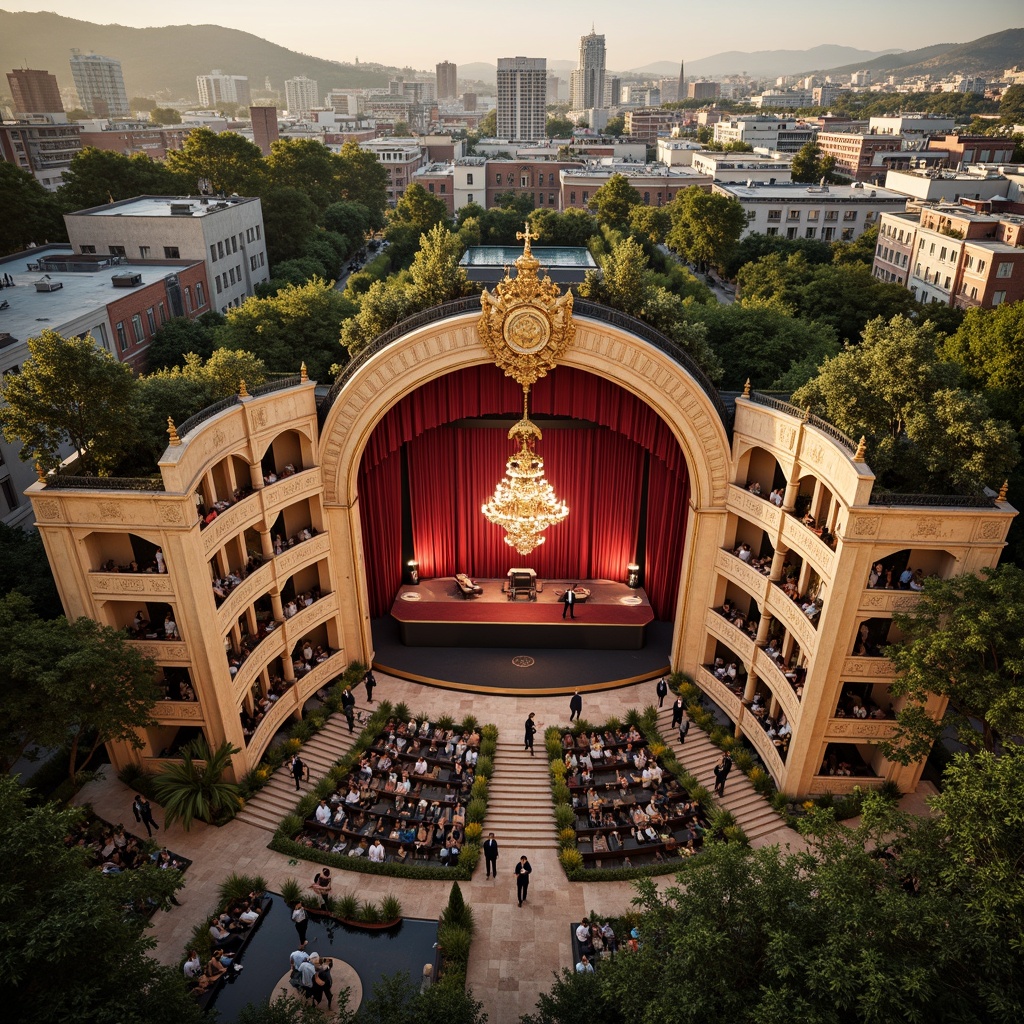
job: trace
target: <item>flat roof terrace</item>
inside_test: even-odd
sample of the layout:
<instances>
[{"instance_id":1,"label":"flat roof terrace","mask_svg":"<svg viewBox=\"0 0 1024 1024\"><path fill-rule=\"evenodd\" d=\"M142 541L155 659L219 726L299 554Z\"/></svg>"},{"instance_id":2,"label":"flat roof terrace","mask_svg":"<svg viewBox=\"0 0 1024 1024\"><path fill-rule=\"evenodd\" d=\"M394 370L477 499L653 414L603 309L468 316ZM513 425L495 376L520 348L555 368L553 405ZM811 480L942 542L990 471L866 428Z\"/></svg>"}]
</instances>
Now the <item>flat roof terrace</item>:
<instances>
[{"instance_id":1,"label":"flat roof terrace","mask_svg":"<svg viewBox=\"0 0 1024 1024\"><path fill-rule=\"evenodd\" d=\"M531 248L534 257L540 261L542 270L557 284L582 283L588 270L596 270L597 266L588 249L584 247L544 246ZM493 283L503 280L507 269L515 276L515 262L523 253L521 246L475 246L469 248L460 261L470 280L487 283Z\"/></svg>"}]
</instances>

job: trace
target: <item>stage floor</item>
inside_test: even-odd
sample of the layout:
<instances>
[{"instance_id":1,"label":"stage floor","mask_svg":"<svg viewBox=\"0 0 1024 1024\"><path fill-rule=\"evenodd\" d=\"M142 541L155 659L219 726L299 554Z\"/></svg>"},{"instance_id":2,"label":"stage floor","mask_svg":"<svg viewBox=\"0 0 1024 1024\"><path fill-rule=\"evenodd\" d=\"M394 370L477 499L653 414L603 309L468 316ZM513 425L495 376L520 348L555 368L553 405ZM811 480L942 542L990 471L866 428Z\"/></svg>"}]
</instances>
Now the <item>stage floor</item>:
<instances>
[{"instance_id":1,"label":"stage floor","mask_svg":"<svg viewBox=\"0 0 1024 1024\"><path fill-rule=\"evenodd\" d=\"M639 650L644 646L644 629L655 617L644 591L606 580L578 581L590 594L576 606L574 619L562 618L565 608L560 596L575 581L539 580L536 598L511 600L502 591L502 580L477 580L482 593L469 597L463 596L453 577L428 580L419 585L401 587L390 613L399 624L402 639L408 646L434 646L508 648L516 646L561 649Z\"/></svg>"}]
</instances>

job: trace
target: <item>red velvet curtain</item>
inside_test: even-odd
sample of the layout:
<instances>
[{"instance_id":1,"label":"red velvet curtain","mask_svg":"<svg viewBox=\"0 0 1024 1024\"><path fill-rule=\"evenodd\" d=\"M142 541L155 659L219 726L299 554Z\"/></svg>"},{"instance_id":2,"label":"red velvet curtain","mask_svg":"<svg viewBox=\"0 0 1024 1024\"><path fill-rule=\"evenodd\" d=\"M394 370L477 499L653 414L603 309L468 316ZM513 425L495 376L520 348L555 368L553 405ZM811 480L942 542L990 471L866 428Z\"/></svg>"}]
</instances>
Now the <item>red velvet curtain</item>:
<instances>
[{"instance_id":1,"label":"red velvet curtain","mask_svg":"<svg viewBox=\"0 0 1024 1024\"><path fill-rule=\"evenodd\" d=\"M369 440L361 468L360 493L372 616L385 614L401 581L401 477L399 448L406 445L414 548L422 577L465 573L482 578L502 578L511 566L528 565L546 578L623 579L625 565L635 558L645 451L651 451L644 586L660 619L671 617L675 606L685 530L688 489L685 458L666 424L642 401L606 379L567 367L558 368L531 391L531 412L584 420L602 425L596 429L547 428L538 446L548 481L570 510L569 518L545 532L545 543L525 557L504 543L504 532L483 518L479 507L491 497L515 446L504 429L453 427L452 421L490 415L519 416L523 402L520 387L491 365L465 369L427 383L388 412Z\"/></svg>"},{"instance_id":2,"label":"red velvet curtain","mask_svg":"<svg viewBox=\"0 0 1024 1024\"><path fill-rule=\"evenodd\" d=\"M379 616L389 609L402 580L401 491L401 460L396 452L396 456L368 469L365 459L360 469L358 484L367 584L372 616Z\"/></svg>"}]
</instances>

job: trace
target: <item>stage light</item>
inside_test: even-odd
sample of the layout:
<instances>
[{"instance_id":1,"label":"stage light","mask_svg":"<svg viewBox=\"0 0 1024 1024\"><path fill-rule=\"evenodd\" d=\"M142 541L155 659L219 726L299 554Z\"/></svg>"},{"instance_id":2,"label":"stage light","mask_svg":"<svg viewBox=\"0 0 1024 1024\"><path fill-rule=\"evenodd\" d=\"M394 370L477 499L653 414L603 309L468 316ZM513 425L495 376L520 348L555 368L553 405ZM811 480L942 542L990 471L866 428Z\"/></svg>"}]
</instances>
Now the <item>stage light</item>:
<instances>
[{"instance_id":1,"label":"stage light","mask_svg":"<svg viewBox=\"0 0 1024 1024\"><path fill-rule=\"evenodd\" d=\"M414 560L409 560L406 565L407 582L411 585L418 585L419 581L418 561Z\"/></svg>"},{"instance_id":2,"label":"stage light","mask_svg":"<svg viewBox=\"0 0 1024 1024\"><path fill-rule=\"evenodd\" d=\"M519 438L520 448L506 463L506 477L499 482L492 499L481 507L481 512L490 522L506 530L505 543L524 556L544 543L543 531L567 518L569 511L567 506L556 498L552 487L544 478L543 461L533 445L542 438L540 429L528 419L527 393L524 389L524 406L523 419L510 428L508 439Z\"/></svg>"},{"instance_id":3,"label":"stage light","mask_svg":"<svg viewBox=\"0 0 1024 1024\"><path fill-rule=\"evenodd\" d=\"M638 589L640 585L640 566L635 563L629 563L626 568L627 569L626 578L626 585L632 589Z\"/></svg>"}]
</instances>

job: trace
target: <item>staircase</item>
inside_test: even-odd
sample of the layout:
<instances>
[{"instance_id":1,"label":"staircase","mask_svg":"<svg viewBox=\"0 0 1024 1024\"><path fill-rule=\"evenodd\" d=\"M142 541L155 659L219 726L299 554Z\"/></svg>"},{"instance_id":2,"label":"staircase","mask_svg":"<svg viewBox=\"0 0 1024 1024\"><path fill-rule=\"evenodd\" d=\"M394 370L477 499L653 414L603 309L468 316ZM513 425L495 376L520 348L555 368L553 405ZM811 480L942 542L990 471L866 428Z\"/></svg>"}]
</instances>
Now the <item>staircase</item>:
<instances>
[{"instance_id":1,"label":"staircase","mask_svg":"<svg viewBox=\"0 0 1024 1024\"><path fill-rule=\"evenodd\" d=\"M350 734L344 714L338 713L333 715L319 732L301 748L300 756L309 773L309 781L300 783L300 791L296 792L294 779L287 762L276 771L266 786L246 804L236 817L238 820L271 832L276 831L281 819L292 812L301 796L311 791L315 784L353 745L361 730L357 722L355 731Z\"/></svg>"},{"instance_id":2,"label":"staircase","mask_svg":"<svg viewBox=\"0 0 1024 1024\"><path fill-rule=\"evenodd\" d=\"M522 749L522 742L498 742L494 760L494 771L489 787L487 814L483 830L484 839L492 830L507 863L512 863L523 853L531 854L536 851L558 849L551 792L549 768L541 733L536 740L537 753L534 757Z\"/></svg>"},{"instance_id":3,"label":"staircase","mask_svg":"<svg viewBox=\"0 0 1024 1024\"><path fill-rule=\"evenodd\" d=\"M784 830L790 831L785 821L761 795L756 792L744 773L734 766L726 781L724 797L714 797L718 806L732 813L752 844L761 837ZM679 761L699 782L712 793L715 781L713 770L723 752L711 742L706 733L693 724L689 729L684 746L678 743L678 729L672 726L671 708L665 707L658 714L658 729ZM793 839L797 838L796 833L791 833Z\"/></svg>"}]
</instances>

